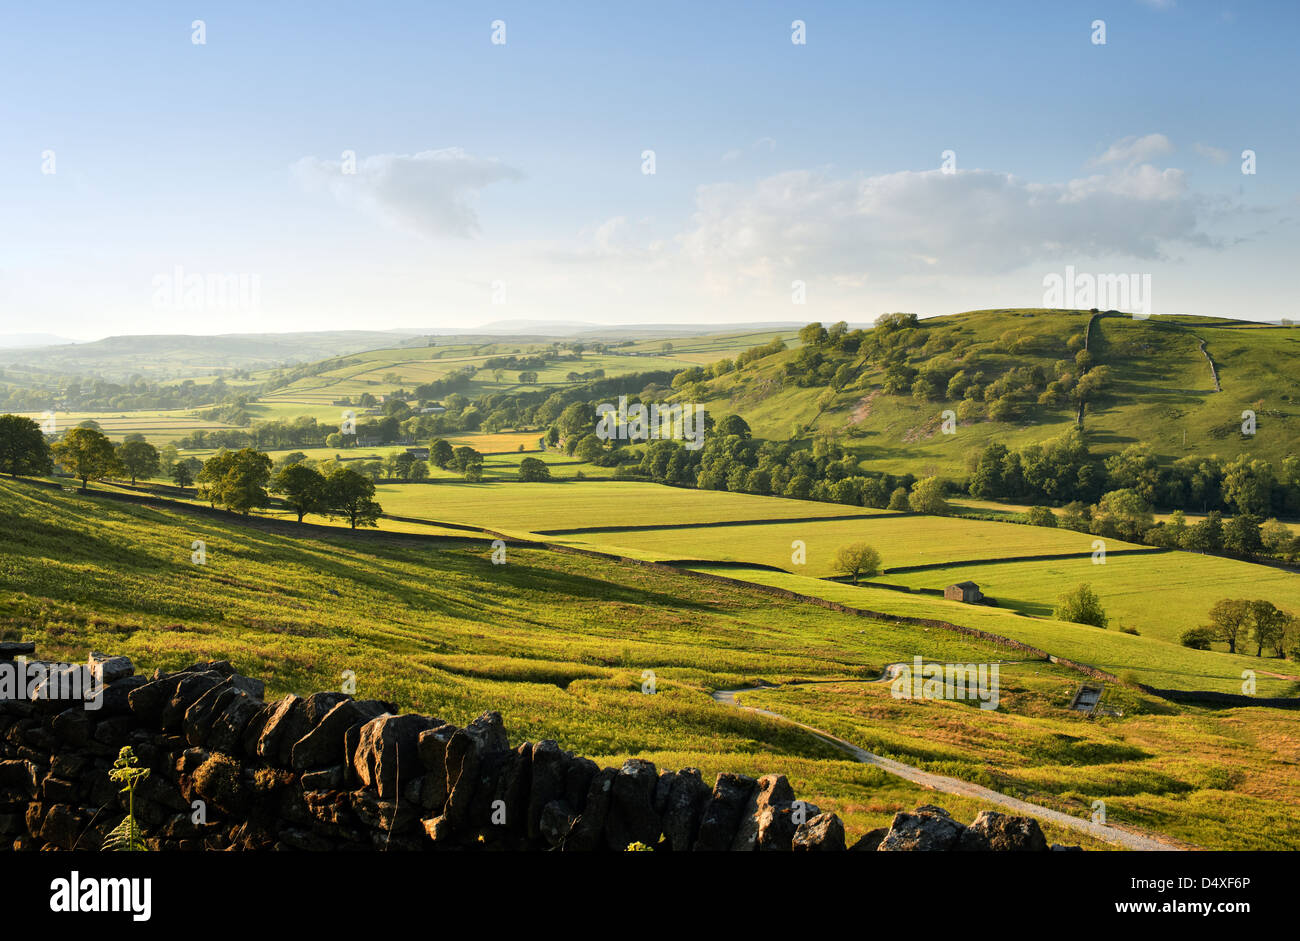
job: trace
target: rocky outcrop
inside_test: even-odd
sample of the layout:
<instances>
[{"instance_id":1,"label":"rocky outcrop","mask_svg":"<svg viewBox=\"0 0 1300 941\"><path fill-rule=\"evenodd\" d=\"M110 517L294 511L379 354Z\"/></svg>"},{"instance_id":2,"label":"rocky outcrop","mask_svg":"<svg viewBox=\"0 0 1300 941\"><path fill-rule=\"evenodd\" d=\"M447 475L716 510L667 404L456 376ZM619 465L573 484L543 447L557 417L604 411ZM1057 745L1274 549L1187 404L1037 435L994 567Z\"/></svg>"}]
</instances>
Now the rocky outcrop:
<instances>
[{"instance_id":1,"label":"rocky outcrop","mask_svg":"<svg viewBox=\"0 0 1300 941\"><path fill-rule=\"evenodd\" d=\"M108 773L125 745L151 773L135 791L135 814L150 847L159 850L509 850L620 851L636 843L661 851L840 851L846 848L845 828L838 817L799 799L784 775L719 774L711 787L696 768L660 772L649 760L630 758L617 768L602 768L548 740L511 746L500 714L488 711L462 728L429 715L401 714L393 704L330 692L265 702L262 682L239 674L227 661L200 662L173 673L136 676L129 659L95 654L91 657L104 685L98 705L46 696L0 700L0 849L96 849L125 815L126 797ZM889 828L873 831L854 843L853 850L1047 851L1046 841L1033 819L984 812L967 828L936 807L898 814ZM31 645L7 644L0 652L19 657L33 652Z\"/></svg>"}]
</instances>

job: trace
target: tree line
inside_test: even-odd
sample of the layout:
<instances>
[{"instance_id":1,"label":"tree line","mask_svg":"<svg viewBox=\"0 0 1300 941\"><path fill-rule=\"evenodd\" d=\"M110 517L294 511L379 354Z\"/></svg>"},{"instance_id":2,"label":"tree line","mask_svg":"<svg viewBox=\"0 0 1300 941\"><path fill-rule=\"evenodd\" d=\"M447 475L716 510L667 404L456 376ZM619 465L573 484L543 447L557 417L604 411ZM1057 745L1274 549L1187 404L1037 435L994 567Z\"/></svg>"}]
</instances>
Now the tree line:
<instances>
[{"instance_id":1,"label":"tree line","mask_svg":"<svg viewBox=\"0 0 1300 941\"><path fill-rule=\"evenodd\" d=\"M245 515L273 503L271 493L280 494L283 504L295 512L300 523L308 514L347 519L352 527L376 525L383 509L375 499L374 481L350 468L335 465L324 472L306 462L289 462L276 471L269 455L250 447L234 451L222 450L202 463L193 458L174 464L172 477L182 489L194 484L197 496L215 506ZM96 427L76 427L68 431L52 446L36 422L22 416L0 415L0 470L12 476L42 476L52 472L55 461L87 488L91 480L128 477L132 480L154 477L160 469L161 455L155 447L141 439L115 444Z\"/></svg>"}]
</instances>

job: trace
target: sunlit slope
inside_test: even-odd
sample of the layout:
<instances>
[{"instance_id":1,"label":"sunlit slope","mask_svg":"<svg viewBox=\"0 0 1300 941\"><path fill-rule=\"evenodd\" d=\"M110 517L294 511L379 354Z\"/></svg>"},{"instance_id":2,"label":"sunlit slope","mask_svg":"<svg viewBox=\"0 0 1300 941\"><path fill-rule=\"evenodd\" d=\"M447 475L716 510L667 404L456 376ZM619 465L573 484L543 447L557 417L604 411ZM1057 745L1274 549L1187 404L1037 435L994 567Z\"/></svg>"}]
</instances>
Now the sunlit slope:
<instances>
[{"instance_id":1,"label":"sunlit slope","mask_svg":"<svg viewBox=\"0 0 1300 941\"><path fill-rule=\"evenodd\" d=\"M1189 454L1215 454L1227 460L1242 452L1277 462L1291 452L1300 433L1295 402L1300 394L1300 329L1200 318L1103 316L1095 320L1088 347L1094 361L1110 370L1106 394L1087 406L1084 422L1092 448L1108 454L1136 442L1148 442L1168 461ZM941 412L959 406L960 399L927 400L883 393L884 364L848 358L855 366L854 380L837 392L824 383L801 387L785 371L800 355L794 347L703 383L705 405L715 413L738 412L760 437L783 440L794 434L829 434L867 460L873 470L961 477L966 473L968 455L995 440L1015 447L1049 439L1076 423L1075 407L1034 406L1017 421L963 420L954 435L941 434ZM992 378L1011 369L1041 367L1050 378L1059 362L1074 362L1070 338L1085 335L1091 314L1083 310L985 310L922 320L911 352L913 365L946 355ZM1244 409L1256 411L1259 429L1252 438L1239 433ZM1222 390L1215 393L1209 361L1201 349L1202 340L1218 371Z\"/></svg>"}]
</instances>

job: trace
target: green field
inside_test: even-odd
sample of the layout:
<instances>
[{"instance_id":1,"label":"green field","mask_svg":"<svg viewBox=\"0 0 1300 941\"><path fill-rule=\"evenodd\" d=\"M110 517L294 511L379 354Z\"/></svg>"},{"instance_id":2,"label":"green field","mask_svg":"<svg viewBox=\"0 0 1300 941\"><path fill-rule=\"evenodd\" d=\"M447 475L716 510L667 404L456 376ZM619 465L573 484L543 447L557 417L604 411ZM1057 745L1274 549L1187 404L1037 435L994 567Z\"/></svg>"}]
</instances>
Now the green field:
<instances>
[{"instance_id":1,"label":"green field","mask_svg":"<svg viewBox=\"0 0 1300 941\"><path fill-rule=\"evenodd\" d=\"M712 689L801 680L831 680L837 683L742 695L791 717L808 721L890 756L1086 817L1092 799L1106 800L1113 823L1163 832L1205 847L1299 846L1300 714L1272 709L1199 710L1116 689L1107 701L1124 715L1092 720L1064 709L1079 676L1046 664L1009 666L997 715L962 703L892 700L882 684L844 683L874 678L886 663L921 657L962 662L1015 659L1016 653L953 633L891 624L671 573L561 553L512 547L506 565L492 565L489 547L371 535L303 536L289 524L245 523L0 482L0 635L34 640L43 654L73 659L93 648L129 654L142 670L177 668L201 658L228 657L243 671L267 679L270 694L337 687L345 670L355 671L359 693L463 723L488 707L501 710L514 741L548 737L606 764L634 754L668 767L786 773L800 795L844 817L851 838L920 802L936 803L967 820L980 808L971 800L929 792L858 763L797 727L712 702ZM1096 842L1047 823L1048 839L1095 846ZM194 538L207 543L206 565L189 561ZM642 693L648 670L654 673L656 693Z\"/></svg>"},{"instance_id":2,"label":"green field","mask_svg":"<svg viewBox=\"0 0 1300 941\"><path fill-rule=\"evenodd\" d=\"M854 519L773 525L755 524L741 527L678 529L647 532L601 534L586 540L633 550L656 559L691 559L759 563L817 577L838 575L833 561L840 546L865 541L879 552L886 571L893 567L996 558L1074 553L1090 554L1094 537L1069 530L1010 525L994 522L927 516L906 516L880 511L869 511L872 515ZM792 542L796 539L806 544L806 564L792 564ZM1123 543L1111 542L1112 548L1138 548ZM818 504L830 508L837 505Z\"/></svg>"},{"instance_id":3,"label":"green field","mask_svg":"<svg viewBox=\"0 0 1300 941\"><path fill-rule=\"evenodd\" d=\"M1300 682L1268 676L1262 672L1279 665L1277 661L1217 651L1198 651L1148 635L1135 636L1047 618L1028 617L1006 609L964 604L937 597L847 584L765 570L693 565L692 569L779 588L864 609L896 615L936 619L1014 639L1058 656L1084 663L1157 688L1241 693L1242 671L1248 669L1259 672L1257 692L1262 696L1294 696L1300 693ZM1283 661L1281 671L1292 671L1292 665Z\"/></svg>"},{"instance_id":4,"label":"green field","mask_svg":"<svg viewBox=\"0 0 1300 941\"><path fill-rule=\"evenodd\" d=\"M1108 539L1105 564L1093 564L1093 536L1068 530L948 517L910 516L843 506L715 491L688 490L642 483L589 481L564 484L486 484L380 485L379 498L389 514L465 524L652 561L732 562L732 566L690 566L891 613L939 617L1029 643L1055 654L1084 662L1158 687L1240 692L1242 670L1258 672L1260 695L1295 695L1300 689L1294 679L1268 678L1267 672L1290 678L1300 673L1289 661L1228 654L1222 644L1217 651L1192 651L1178 643L1183 630L1204 623L1211 605L1221 597L1263 597L1288 610L1300 609L1300 576L1276 568L1179 551L1115 554L1134 546ZM873 581L936 590L958 581L974 580L999 607L957 604L935 596L825 582L834 573L833 554L840 545L862 540L879 549L887 571ZM1083 582L1094 585L1111 620L1109 631L1049 620L1059 595ZM1010 557L1051 555L1079 552L1078 558L1016 562L985 561ZM715 525L727 521L796 519L842 514L844 519ZM933 564L939 560L966 564L890 574L889 567ZM807 557L803 567L791 563L793 541L805 542ZM625 530L546 534L549 529L633 527ZM776 567L792 574L734 567L736 563ZM1135 628L1141 636L1120 633L1119 627Z\"/></svg>"},{"instance_id":5,"label":"green field","mask_svg":"<svg viewBox=\"0 0 1300 941\"><path fill-rule=\"evenodd\" d=\"M116 441L130 434L140 434L158 447L200 430L207 431L229 429L234 427L223 423L195 417L192 412L181 410L158 410L152 411L67 412L55 410L54 415L56 429L61 432L89 419L99 424L104 434ZM26 416L40 423L45 420L45 413L27 413Z\"/></svg>"},{"instance_id":6,"label":"green field","mask_svg":"<svg viewBox=\"0 0 1300 941\"><path fill-rule=\"evenodd\" d=\"M678 488L636 481L587 481L549 484L507 482L478 484L460 482L434 485L380 484L377 496L387 513L481 526L498 530L528 533L560 528L656 525L666 523L704 523L740 520L835 516L860 517L873 512L862 508L743 494Z\"/></svg>"},{"instance_id":7,"label":"green field","mask_svg":"<svg viewBox=\"0 0 1300 941\"><path fill-rule=\"evenodd\" d=\"M1111 620L1111 630L1124 625L1175 644L1185 629L1208 623L1209 606L1221 598L1263 598L1286 610L1300 610L1300 576L1287 571L1220 557L1183 552L1170 552L1144 556L1107 556L1106 564L1095 564L1089 559L979 564L882 576L880 580L916 588L939 588L959 580L973 580L1000 605L1030 615L1049 616L1056 599L1062 591L1084 581L1092 585ZM1284 664L1277 668L1285 672L1300 672Z\"/></svg>"}]
</instances>

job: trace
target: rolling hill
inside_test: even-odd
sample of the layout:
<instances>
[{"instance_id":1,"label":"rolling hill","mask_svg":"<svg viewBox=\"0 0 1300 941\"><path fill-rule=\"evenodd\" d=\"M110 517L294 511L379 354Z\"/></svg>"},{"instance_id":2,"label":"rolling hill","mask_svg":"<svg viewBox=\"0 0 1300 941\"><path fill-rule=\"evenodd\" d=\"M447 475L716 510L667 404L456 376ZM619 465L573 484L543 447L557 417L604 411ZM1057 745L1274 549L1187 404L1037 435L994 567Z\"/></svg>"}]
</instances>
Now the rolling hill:
<instances>
[{"instance_id":1,"label":"rolling hill","mask_svg":"<svg viewBox=\"0 0 1300 941\"><path fill-rule=\"evenodd\" d=\"M962 408L961 381L973 379L977 388L993 387L1001 377L1040 370L1049 383L1060 369L1076 371L1075 358L1085 339L1093 365L1105 367L1107 377L1098 395L1086 404L1082 421L1090 446L1100 454L1116 453L1131 443L1146 442L1164 460L1211 453L1227 461L1242 452L1276 462L1291 452L1300 432L1300 329L1220 319L1156 316L1143 321L1116 315L1092 319L1088 311L1028 310L981 310L920 321L898 345L871 353L825 352L817 372L824 376L846 363L850 380L841 386L829 378L800 384L808 363L803 348L791 349L695 384L678 398L698 396L713 414L739 413L758 437L784 440L792 435L832 437L880 471L961 478L968 472L967 456L995 440L1014 448L1051 439L1076 423L1078 407L1067 398L1056 404L1025 403L1013 417L990 417L990 400L977 399L970 416L961 416L954 434L942 434L942 411ZM921 376L931 372L945 383L960 375L957 387L940 385L930 397L919 397L908 387L893 395L884 389L889 368L896 364ZM1240 433L1243 410L1255 411L1258 429L1251 438ZM1211 359L1221 388L1217 392Z\"/></svg>"}]
</instances>

